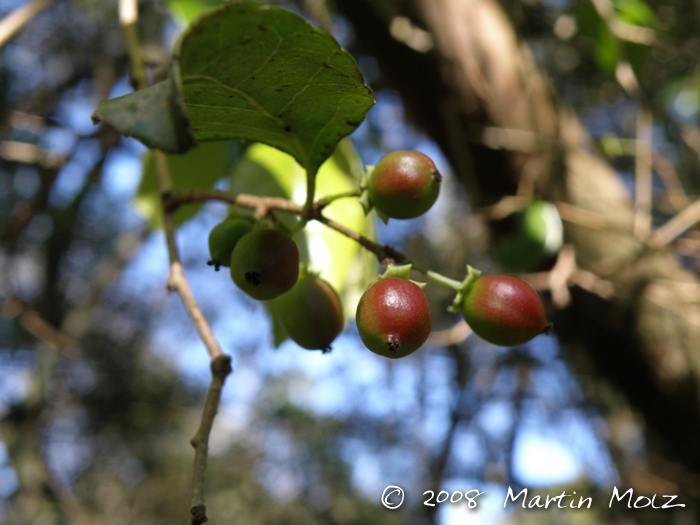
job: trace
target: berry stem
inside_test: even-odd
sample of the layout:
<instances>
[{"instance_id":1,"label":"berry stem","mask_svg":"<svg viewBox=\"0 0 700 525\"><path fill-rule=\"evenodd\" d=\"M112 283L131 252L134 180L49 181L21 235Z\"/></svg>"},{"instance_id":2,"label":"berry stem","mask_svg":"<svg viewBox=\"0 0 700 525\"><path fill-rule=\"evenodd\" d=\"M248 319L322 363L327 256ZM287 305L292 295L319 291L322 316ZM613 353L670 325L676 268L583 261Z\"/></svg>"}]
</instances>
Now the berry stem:
<instances>
[{"instance_id":1,"label":"berry stem","mask_svg":"<svg viewBox=\"0 0 700 525\"><path fill-rule=\"evenodd\" d=\"M445 286L453 291L458 292L462 283L453 279L447 277L437 272L430 270L424 268L411 262L412 266L412 269L424 275L430 279L436 282Z\"/></svg>"},{"instance_id":2,"label":"berry stem","mask_svg":"<svg viewBox=\"0 0 700 525\"><path fill-rule=\"evenodd\" d=\"M467 275L463 281L459 285L456 296L451 306L447 309L452 312L456 312L461 310L461 306L473 283L481 274L480 270L476 269L469 265L467 265Z\"/></svg>"},{"instance_id":3,"label":"berry stem","mask_svg":"<svg viewBox=\"0 0 700 525\"><path fill-rule=\"evenodd\" d=\"M416 265L403 254L389 246L383 246L365 237L361 234L323 216L319 211L331 202L341 198L359 196L359 190L353 190L322 198L312 203L312 212L305 212L305 209L289 200L281 198L261 197L245 194L236 194L218 190L194 191L180 192L170 192L170 199L172 210L183 204L214 200L224 201L238 206L254 209L263 205L270 209L299 215L302 219L292 232L293 234L302 229L309 220L316 220L353 240L375 255L380 262L391 260L397 263L406 264L413 264L413 269L424 275L430 279L458 293L463 282L454 280L434 271Z\"/></svg>"},{"instance_id":4,"label":"berry stem","mask_svg":"<svg viewBox=\"0 0 700 525\"><path fill-rule=\"evenodd\" d=\"M343 198L354 197L359 197L361 193L359 189L351 190L332 195L329 195L318 200L314 203L314 207L318 209L324 208L330 204L335 201Z\"/></svg>"},{"instance_id":5,"label":"berry stem","mask_svg":"<svg viewBox=\"0 0 700 525\"><path fill-rule=\"evenodd\" d=\"M307 176L306 178L307 182L307 190L306 201L303 208L305 215L311 212L314 206L315 186L315 182L317 170L312 171L307 168L306 170Z\"/></svg>"}]
</instances>

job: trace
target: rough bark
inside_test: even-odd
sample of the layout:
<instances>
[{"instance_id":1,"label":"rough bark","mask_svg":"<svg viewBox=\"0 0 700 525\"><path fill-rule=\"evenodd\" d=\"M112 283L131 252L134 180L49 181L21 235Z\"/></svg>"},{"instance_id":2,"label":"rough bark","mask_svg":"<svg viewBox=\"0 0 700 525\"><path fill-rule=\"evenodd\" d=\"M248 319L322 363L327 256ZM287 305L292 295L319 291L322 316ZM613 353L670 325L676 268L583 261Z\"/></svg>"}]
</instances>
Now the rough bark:
<instances>
[{"instance_id":1,"label":"rough bark","mask_svg":"<svg viewBox=\"0 0 700 525\"><path fill-rule=\"evenodd\" d=\"M670 249L652 249L633 232L634 203L617 173L601 158L573 113L558 102L545 75L539 70L526 44L520 39L499 4L492 0L398 0L386 3L363 0L336 0L337 7L352 21L361 47L377 58L386 78L401 94L411 116L440 145L477 206L489 205L530 185L536 193L549 200L562 202L597 215L578 213L565 222L565 240L575 248L577 266L611 283L613 294L603 296L581 287L572 287L570 304L553 312L556 331L580 376L595 377L588 399L608 410L616 409L604 386L613 385L644 417L649 447L661 457L684 465L664 474L693 493L699 485L688 473L700 470L698 379L700 354L700 286L697 275L683 268ZM429 32L435 46L427 52L419 52L392 37L387 29L392 16L408 17L414 25Z\"/></svg>"}]
</instances>

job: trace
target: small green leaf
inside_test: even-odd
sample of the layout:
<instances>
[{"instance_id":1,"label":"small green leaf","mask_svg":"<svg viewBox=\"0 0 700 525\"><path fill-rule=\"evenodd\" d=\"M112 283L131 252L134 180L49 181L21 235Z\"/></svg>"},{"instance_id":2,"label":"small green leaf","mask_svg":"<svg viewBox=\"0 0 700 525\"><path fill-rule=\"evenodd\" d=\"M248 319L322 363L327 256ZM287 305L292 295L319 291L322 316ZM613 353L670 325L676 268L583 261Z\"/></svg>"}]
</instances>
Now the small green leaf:
<instances>
[{"instance_id":1,"label":"small green leaf","mask_svg":"<svg viewBox=\"0 0 700 525\"><path fill-rule=\"evenodd\" d=\"M654 12L649 5L642 0L616 0L614 5L619 17L626 22L635 25L650 28L654 28L658 26L658 20Z\"/></svg>"},{"instance_id":2,"label":"small green leaf","mask_svg":"<svg viewBox=\"0 0 700 525\"><path fill-rule=\"evenodd\" d=\"M169 153L184 152L194 146L195 142L189 130L189 125L179 97L177 87L171 79L130 94L103 101L92 115L93 122L105 121L120 133L137 139L150 148L157 148Z\"/></svg>"},{"instance_id":3,"label":"small green leaf","mask_svg":"<svg viewBox=\"0 0 700 525\"><path fill-rule=\"evenodd\" d=\"M230 162L231 142L225 141L199 145L185 154L179 155L166 155L175 190L203 190L212 189L217 181L224 176ZM152 227L156 229L162 228L162 218L161 199L156 176L152 152L148 152L144 157L142 180L137 194L133 203L137 210L150 222ZM175 213L175 221L177 226L192 217L200 208L202 204L188 204L179 208Z\"/></svg>"},{"instance_id":4,"label":"small green leaf","mask_svg":"<svg viewBox=\"0 0 700 525\"><path fill-rule=\"evenodd\" d=\"M595 57L598 67L612 78L614 78L616 67L621 58L620 53L620 43L612 33L606 24L601 23L598 28L598 32L596 40L595 53Z\"/></svg>"}]
</instances>

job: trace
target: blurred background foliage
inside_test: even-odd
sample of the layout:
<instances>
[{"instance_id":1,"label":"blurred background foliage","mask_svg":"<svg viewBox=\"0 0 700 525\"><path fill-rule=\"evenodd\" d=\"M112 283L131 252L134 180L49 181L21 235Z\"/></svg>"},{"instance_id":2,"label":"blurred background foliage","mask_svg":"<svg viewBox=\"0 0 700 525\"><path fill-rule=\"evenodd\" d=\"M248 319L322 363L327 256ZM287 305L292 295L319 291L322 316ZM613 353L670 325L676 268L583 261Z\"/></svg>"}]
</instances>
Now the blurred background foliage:
<instances>
[{"instance_id":1,"label":"blurred background foliage","mask_svg":"<svg viewBox=\"0 0 700 525\"><path fill-rule=\"evenodd\" d=\"M91 123L90 115L101 100L130 92L126 50L114 1L53 0L2 47L0 62L0 522L18 524L165 524L185 521L193 455L189 440L196 430L209 378L208 357L178 298L166 294L167 259L150 156L140 144ZM680 460L658 467L656 443L649 440L644 416L618 390L572 369L576 341L561 346L556 336L511 349L494 347L471 335L459 318L445 311L453 298L444 288L428 284L435 333L424 348L400 362L389 362L364 350L351 320L329 356L303 350L274 333L265 307L237 291L226 274L207 267L207 232L229 212L220 202L182 208L177 237L186 271L197 298L234 365L212 433L206 496L210 523L282 524L555 523L700 523L698 474ZM639 100L654 112L655 175L653 181L654 222L661 225L697 196L700 110L698 3L685 0L619 0L601 5L601 0L501 0L516 35L528 45L560 103L575 111L600 150L633 189ZM380 223L351 200L338 201L329 217L403 251L420 264L460 280L468 263L485 271L544 272L552 268L564 240L557 210L538 200L491 221L469 203L476 200L431 137L416 125L377 59L368 53L342 2L279 2L329 30L357 59L379 102L362 125L320 171L319 192L337 193L354 187L361 164L371 165L392 149L418 149L432 156L446 177L437 206L421 219ZM287 197L303 203L303 172L290 159L259 145L210 143L169 161L178 187L219 188ZM311 264L342 291L348 318L366 284L379 271L375 260L335 233L312 223L298 240ZM210 0L140 1L140 34L152 82L166 77L172 41L187 21L218 2ZM422 54L431 51L431 34L397 13L396 1L358 3L371 19L381 14L392 37ZM524 510L502 503L507 487L552 495L574 492L594 498L591 510ZM685 508L668 511L607 506L614 485L643 494L678 494ZM485 490L475 511L461 503L424 507L424 490ZM680 261L692 272L698 272L698 233L690 230L673 246ZM404 487L407 499L400 510L390 511L379 503L387 484ZM640 87L636 95L626 91L619 64L628 62ZM22 2L2 0L0 15L7 18Z\"/></svg>"}]
</instances>

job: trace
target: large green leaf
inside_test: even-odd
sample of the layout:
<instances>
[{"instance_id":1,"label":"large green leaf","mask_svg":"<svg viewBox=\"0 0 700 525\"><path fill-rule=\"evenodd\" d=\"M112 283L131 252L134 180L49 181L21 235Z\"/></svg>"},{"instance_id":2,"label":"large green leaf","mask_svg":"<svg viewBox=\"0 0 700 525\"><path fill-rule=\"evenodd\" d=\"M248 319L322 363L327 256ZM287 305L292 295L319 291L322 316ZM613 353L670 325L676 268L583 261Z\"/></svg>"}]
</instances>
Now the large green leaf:
<instances>
[{"instance_id":1,"label":"large green leaf","mask_svg":"<svg viewBox=\"0 0 700 525\"><path fill-rule=\"evenodd\" d=\"M193 22L181 36L175 46L172 73L177 92L181 95L192 135L198 141L205 141L236 138L265 143L292 155L310 176L314 176L319 167L333 152L338 142L358 127L375 102L371 89L365 84L357 63L328 33L312 26L298 15L277 7L261 6L248 2L234 2L214 9ZM145 124L137 119L124 123L120 113L134 97L148 97L154 109L168 110L167 97L169 91L157 85L138 93L106 101L100 105L95 117L117 126L121 133L139 138L149 147L172 151L179 141L161 141L162 134L139 132ZM180 137L180 129L164 135ZM151 111L144 111L144 119L151 119Z\"/></svg>"}]
</instances>

